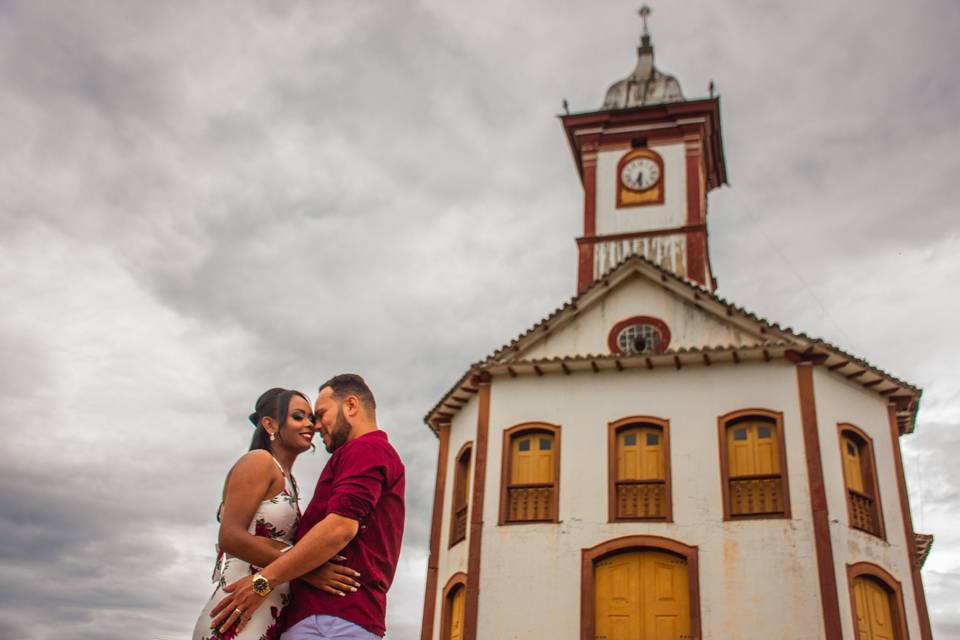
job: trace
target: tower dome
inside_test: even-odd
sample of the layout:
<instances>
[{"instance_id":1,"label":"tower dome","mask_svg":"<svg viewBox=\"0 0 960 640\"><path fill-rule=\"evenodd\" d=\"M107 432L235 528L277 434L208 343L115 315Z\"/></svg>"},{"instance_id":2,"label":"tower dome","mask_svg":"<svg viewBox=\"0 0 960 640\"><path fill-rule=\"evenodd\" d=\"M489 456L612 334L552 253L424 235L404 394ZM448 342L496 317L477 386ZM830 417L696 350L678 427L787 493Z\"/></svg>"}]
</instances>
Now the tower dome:
<instances>
[{"instance_id":1,"label":"tower dome","mask_svg":"<svg viewBox=\"0 0 960 640\"><path fill-rule=\"evenodd\" d=\"M684 101L680 85L676 77L660 72L654 65L654 50L647 27L647 17L651 10L645 4L639 12L643 20L643 33L641 37L641 44L638 48L638 60L635 68L631 74L609 87L602 108L604 110L632 108L664 103Z\"/></svg>"}]
</instances>

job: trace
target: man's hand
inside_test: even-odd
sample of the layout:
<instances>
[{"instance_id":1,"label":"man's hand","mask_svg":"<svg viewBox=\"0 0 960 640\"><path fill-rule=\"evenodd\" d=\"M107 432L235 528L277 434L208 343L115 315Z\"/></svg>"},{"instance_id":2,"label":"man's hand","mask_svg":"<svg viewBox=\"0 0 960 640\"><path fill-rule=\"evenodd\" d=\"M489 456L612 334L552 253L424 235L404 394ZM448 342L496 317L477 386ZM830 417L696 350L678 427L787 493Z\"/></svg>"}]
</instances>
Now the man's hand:
<instances>
[{"instance_id":1,"label":"man's hand","mask_svg":"<svg viewBox=\"0 0 960 640\"><path fill-rule=\"evenodd\" d=\"M254 591L252 586L253 576L246 576L239 580L226 586L223 590L231 594L216 605L209 615L215 619L211 624L211 629L218 629L221 634L225 632L233 626L237 625L235 632L240 633L251 618L255 610L264 602L265 598Z\"/></svg>"},{"instance_id":2,"label":"man's hand","mask_svg":"<svg viewBox=\"0 0 960 640\"><path fill-rule=\"evenodd\" d=\"M361 585L355 578L361 574L346 566L329 561L300 578L315 587L334 595L345 596L347 592L355 592ZM338 555L331 560L346 561L346 557Z\"/></svg>"}]
</instances>

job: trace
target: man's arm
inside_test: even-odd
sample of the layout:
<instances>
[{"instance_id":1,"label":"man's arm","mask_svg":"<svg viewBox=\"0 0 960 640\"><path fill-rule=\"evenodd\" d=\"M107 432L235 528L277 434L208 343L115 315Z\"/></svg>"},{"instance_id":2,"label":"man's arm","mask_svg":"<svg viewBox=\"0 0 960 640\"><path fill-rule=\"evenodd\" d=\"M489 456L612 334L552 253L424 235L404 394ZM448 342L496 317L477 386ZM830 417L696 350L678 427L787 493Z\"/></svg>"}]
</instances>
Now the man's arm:
<instances>
[{"instance_id":1,"label":"man's arm","mask_svg":"<svg viewBox=\"0 0 960 640\"><path fill-rule=\"evenodd\" d=\"M341 455L327 506L327 515L306 533L289 552L260 571L273 588L305 574L324 563L349 543L357 533L360 523L368 517L378 503L387 479L387 467L381 450L368 444L355 443ZM230 595L219 603L211 613L215 623L211 626L224 632L236 623L238 633L264 599L252 590L252 577L246 577L224 588Z\"/></svg>"},{"instance_id":2,"label":"man's arm","mask_svg":"<svg viewBox=\"0 0 960 640\"><path fill-rule=\"evenodd\" d=\"M359 528L359 522L334 513L331 513L309 530L290 551L282 555L262 570L261 575L266 577L272 588L300 577L328 561L354 538Z\"/></svg>"}]
</instances>

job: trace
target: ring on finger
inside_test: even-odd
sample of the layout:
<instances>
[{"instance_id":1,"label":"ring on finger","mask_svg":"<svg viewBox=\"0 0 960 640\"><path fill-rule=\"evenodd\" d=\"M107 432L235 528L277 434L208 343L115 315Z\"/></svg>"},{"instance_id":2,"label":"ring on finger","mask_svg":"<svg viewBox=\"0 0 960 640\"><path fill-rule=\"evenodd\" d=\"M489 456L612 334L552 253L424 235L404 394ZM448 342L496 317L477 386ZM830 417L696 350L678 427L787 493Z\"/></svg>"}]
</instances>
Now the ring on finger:
<instances>
[{"instance_id":1,"label":"ring on finger","mask_svg":"<svg viewBox=\"0 0 960 640\"><path fill-rule=\"evenodd\" d=\"M243 612L242 609L238 608L235 608L234 611L237 615L242 617Z\"/></svg>"}]
</instances>

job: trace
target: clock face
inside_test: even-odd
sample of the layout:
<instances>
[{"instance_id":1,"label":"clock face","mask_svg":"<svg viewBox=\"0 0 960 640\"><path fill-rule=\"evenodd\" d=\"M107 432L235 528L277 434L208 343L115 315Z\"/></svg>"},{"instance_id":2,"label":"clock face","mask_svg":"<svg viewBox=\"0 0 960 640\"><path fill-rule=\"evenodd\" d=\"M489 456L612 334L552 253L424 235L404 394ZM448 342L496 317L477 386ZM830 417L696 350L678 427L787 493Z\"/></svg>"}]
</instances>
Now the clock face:
<instances>
[{"instance_id":1,"label":"clock face","mask_svg":"<svg viewBox=\"0 0 960 640\"><path fill-rule=\"evenodd\" d=\"M654 160L644 157L640 157L632 160L623 166L620 176L621 182L625 188L635 191L643 191L655 185L660 180L660 169L658 165Z\"/></svg>"}]
</instances>

